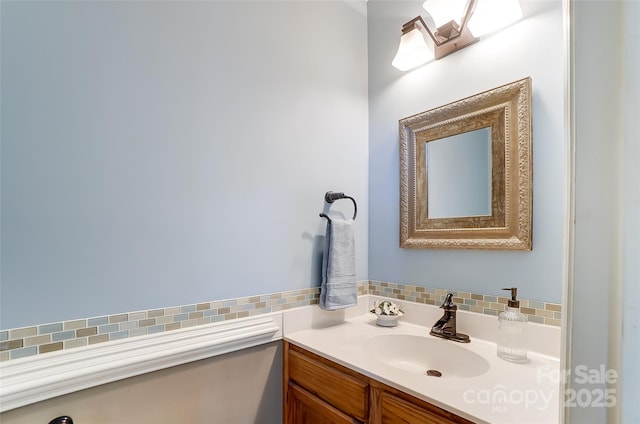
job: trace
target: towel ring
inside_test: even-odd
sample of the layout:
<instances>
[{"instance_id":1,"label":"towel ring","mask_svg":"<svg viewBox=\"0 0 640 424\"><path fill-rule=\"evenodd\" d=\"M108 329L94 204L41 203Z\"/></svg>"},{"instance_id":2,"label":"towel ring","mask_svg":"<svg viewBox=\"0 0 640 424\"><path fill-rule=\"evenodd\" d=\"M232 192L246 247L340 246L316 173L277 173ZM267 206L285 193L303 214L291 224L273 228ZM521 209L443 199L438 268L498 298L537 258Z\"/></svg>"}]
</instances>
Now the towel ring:
<instances>
[{"instance_id":1,"label":"towel ring","mask_svg":"<svg viewBox=\"0 0 640 424\"><path fill-rule=\"evenodd\" d=\"M357 204L354 198L350 196L346 196L343 192L337 192L328 191L325 195L325 201L328 203L332 203L340 199L349 199L353 202L354 208L354 214L352 219L355 221L357 214ZM320 213L319 216L325 218L331 223L331 218L325 213Z\"/></svg>"}]
</instances>

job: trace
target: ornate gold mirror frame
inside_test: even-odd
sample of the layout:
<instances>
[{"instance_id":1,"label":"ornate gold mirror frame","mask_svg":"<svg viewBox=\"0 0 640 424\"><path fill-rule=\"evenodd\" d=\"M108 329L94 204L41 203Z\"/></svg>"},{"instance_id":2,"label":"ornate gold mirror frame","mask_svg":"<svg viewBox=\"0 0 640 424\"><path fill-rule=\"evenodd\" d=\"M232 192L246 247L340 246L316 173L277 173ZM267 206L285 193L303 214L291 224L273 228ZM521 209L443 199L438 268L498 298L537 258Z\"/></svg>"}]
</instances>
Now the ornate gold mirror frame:
<instances>
[{"instance_id":1,"label":"ornate gold mirror frame","mask_svg":"<svg viewBox=\"0 0 640 424\"><path fill-rule=\"evenodd\" d=\"M431 248L531 250L532 185L531 134L531 78L527 78L400 120L400 164L401 176L400 199L400 246L407 248ZM428 143L483 128L488 128L490 133L491 161L490 213L488 215L429 218L427 167L426 152ZM460 163L454 162L446 166L459 167Z\"/></svg>"}]
</instances>

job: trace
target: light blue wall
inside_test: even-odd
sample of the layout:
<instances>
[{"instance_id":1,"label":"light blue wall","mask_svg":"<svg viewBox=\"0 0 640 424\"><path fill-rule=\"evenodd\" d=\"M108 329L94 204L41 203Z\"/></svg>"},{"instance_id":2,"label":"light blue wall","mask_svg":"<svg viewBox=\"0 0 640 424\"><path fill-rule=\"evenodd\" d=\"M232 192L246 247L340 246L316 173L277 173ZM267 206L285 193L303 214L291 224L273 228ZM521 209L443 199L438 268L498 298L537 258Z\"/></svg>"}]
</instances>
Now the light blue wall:
<instances>
[{"instance_id":1,"label":"light blue wall","mask_svg":"<svg viewBox=\"0 0 640 424\"><path fill-rule=\"evenodd\" d=\"M567 172L563 116L565 102L564 87L564 59L562 1L522 1L525 19L501 32L452 55L409 72L400 72L390 65L397 48L402 24L424 12L421 1L400 1L370 0L368 7L369 67L370 200L369 231L369 277L373 279L499 295L502 287L518 286L522 298L560 303L563 283L563 237L565 228ZM533 98L533 246L532 252L463 250L399 249L399 149L398 120L528 76L532 76Z\"/></svg>"},{"instance_id":2,"label":"light blue wall","mask_svg":"<svg viewBox=\"0 0 640 424\"><path fill-rule=\"evenodd\" d=\"M367 279L367 194L368 176L366 2L229 2L65 2L1 2L2 163L1 328L5 328L318 286L321 249L325 224L318 215L325 207L323 196L329 190L348 192L358 200L360 211L356 226L358 279ZM332 213L352 215L352 205L344 200L331 207Z\"/></svg>"}]
</instances>

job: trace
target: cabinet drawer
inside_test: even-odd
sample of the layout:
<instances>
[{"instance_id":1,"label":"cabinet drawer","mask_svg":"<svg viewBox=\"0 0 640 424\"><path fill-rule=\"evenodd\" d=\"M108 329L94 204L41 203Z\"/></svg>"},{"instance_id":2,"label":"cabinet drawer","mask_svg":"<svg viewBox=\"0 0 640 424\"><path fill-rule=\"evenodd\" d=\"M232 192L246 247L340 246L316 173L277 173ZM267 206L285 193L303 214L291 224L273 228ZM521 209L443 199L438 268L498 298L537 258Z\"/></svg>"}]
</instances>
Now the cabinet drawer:
<instances>
[{"instance_id":1,"label":"cabinet drawer","mask_svg":"<svg viewBox=\"0 0 640 424\"><path fill-rule=\"evenodd\" d=\"M302 387L345 413L362 421L367 421L368 411L368 383L353 377L296 350L291 349L288 353L288 377Z\"/></svg>"},{"instance_id":2,"label":"cabinet drawer","mask_svg":"<svg viewBox=\"0 0 640 424\"><path fill-rule=\"evenodd\" d=\"M291 424L353 424L357 422L352 418L325 402L293 383L289 383L288 392L290 406L287 411L286 423Z\"/></svg>"},{"instance_id":3,"label":"cabinet drawer","mask_svg":"<svg viewBox=\"0 0 640 424\"><path fill-rule=\"evenodd\" d=\"M387 424L405 423L416 424L445 424L468 423L468 421L460 417L441 411L442 413L435 413L436 407L432 407L435 411L431 411L414 404L406 401L387 392L383 392L380 397L380 424Z\"/></svg>"}]
</instances>

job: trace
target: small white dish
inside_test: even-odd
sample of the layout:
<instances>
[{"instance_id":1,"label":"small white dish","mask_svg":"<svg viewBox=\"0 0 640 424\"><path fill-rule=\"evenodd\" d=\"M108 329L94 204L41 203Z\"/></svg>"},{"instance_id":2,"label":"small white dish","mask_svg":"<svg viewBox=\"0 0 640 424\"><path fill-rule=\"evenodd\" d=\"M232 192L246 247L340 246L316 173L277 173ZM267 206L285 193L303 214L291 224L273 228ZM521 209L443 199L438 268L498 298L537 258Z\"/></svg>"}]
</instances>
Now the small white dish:
<instances>
[{"instance_id":1,"label":"small white dish","mask_svg":"<svg viewBox=\"0 0 640 424\"><path fill-rule=\"evenodd\" d=\"M377 316L376 324L380 326L387 327L393 327L397 325L398 323L398 318L403 315L402 314L401 312L399 315L377 315L376 318Z\"/></svg>"}]
</instances>

